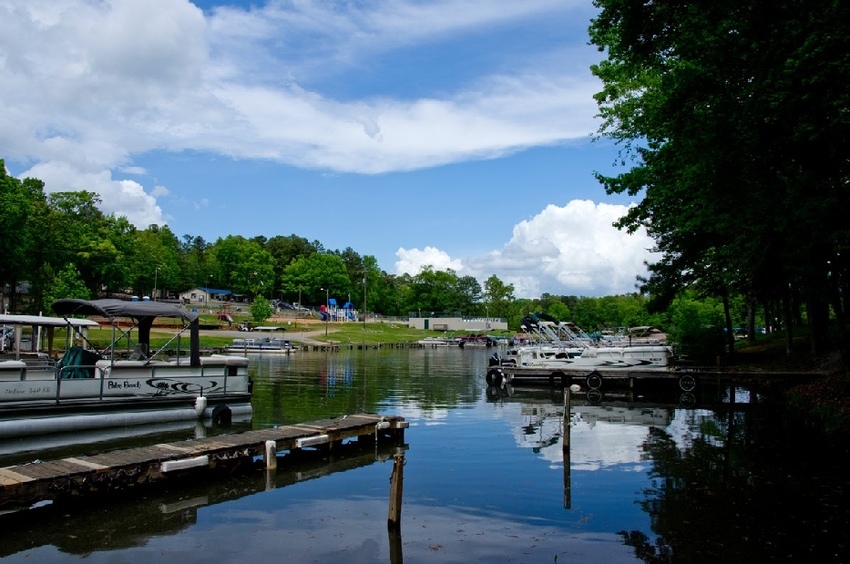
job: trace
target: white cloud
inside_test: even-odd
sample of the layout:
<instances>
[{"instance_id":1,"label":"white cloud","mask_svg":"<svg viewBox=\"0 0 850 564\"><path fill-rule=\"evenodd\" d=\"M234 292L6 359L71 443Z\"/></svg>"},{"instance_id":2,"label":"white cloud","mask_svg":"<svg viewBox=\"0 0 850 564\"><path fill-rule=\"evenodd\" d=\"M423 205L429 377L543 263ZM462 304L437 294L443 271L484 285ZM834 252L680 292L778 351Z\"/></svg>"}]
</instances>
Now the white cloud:
<instances>
[{"instance_id":1,"label":"white cloud","mask_svg":"<svg viewBox=\"0 0 850 564\"><path fill-rule=\"evenodd\" d=\"M635 292L636 276L646 274L645 260L652 262L654 242L642 229L632 235L615 228L611 225L628 211L626 206L597 203L587 200L574 200L562 207L550 205L536 216L515 226L510 240L501 248L484 256L463 260L468 273L482 281L494 273L504 282L514 284L516 297L539 297L543 292L559 295L600 296Z\"/></svg>"},{"instance_id":2,"label":"white cloud","mask_svg":"<svg viewBox=\"0 0 850 564\"><path fill-rule=\"evenodd\" d=\"M466 0L346 4L309 1L293 3L271 2L259 9L218 8L208 16L187 0L65 0L7 0L0 5L0 69L4 77L0 97L0 155L51 169L50 190L75 185L80 177L96 177L103 202L135 223L159 218L154 198L165 193L165 186L145 192L140 184L111 180L111 171L124 169L135 175L144 171L132 163L134 156L152 151L205 151L240 159L270 159L293 166L369 174L429 167L472 159L492 158L533 147L582 138L595 130L593 92L599 89L584 67L579 79L563 72L583 59L561 55L541 56L532 64L502 70L500 75L471 77L451 92L407 99L378 96L344 101L301 85L317 71L327 75L364 64L377 52L428 44L458 34L533 17L587 9L586 3L548 0L473 2Z\"/></svg>"},{"instance_id":3,"label":"white cloud","mask_svg":"<svg viewBox=\"0 0 850 564\"><path fill-rule=\"evenodd\" d=\"M443 271L451 269L457 273L464 268L461 261L457 259L453 259L445 252L433 247L427 246L424 250L416 249L409 249L399 248L396 254L398 260L395 264L395 273L399 275L407 273L407 274L416 275L426 266L431 266L434 270Z\"/></svg>"},{"instance_id":4,"label":"white cloud","mask_svg":"<svg viewBox=\"0 0 850 564\"><path fill-rule=\"evenodd\" d=\"M637 275L647 275L645 262L653 262L656 258L651 251L655 242L641 229L632 235L617 229L612 225L628 211L628 206L598 203L588 200L573 200L563 207L550 205L537 215L516 225L511 238L502 248L482 256L453 258L445 251L427 245L423 250L398 248L395 273L416 275L426 266L473 276L482 283L492 275L514 286L516 297L535 298L544 293L559 295L597 296L624 294L636 291Z\"/></svg>"},{"instance_id":5,"label":"white cloud","mask_svg":"<svg viewBox=\"0 0 850 564\"><path fill-rule=\"evenodd\" d=\"M99 195L102 202L100 207L105 213L126 216L129 221L136 226L143 227L153 224L161 224L165 223L161 208L157 205L155 197L146 193L140 184L131 180L114 180L109 171L84 172L75 169L68 164L53 162L36 165L21 176L41 179L45 184L46 192L73 191L89 191Z\"/></svg>"}]
</instances>

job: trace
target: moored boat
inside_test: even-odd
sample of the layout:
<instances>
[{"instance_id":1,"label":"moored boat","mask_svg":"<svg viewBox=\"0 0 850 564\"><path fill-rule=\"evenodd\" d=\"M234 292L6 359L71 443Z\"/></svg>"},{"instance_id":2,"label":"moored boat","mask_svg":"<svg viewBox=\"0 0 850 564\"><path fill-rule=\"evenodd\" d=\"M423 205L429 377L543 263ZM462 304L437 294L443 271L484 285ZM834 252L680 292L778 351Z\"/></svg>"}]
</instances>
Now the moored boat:
<instances>
[{"instance_id":1,"label":"moored boat","mask_svg":"<svg viewBox=\"0 0 850 564\"><path fill-rule=\"evenodd\" d=\"M426 347L460 346L462 342L459 338L444 336L439 337L433 336L435 337L426 337L417 341L417 343Z\"/></svg>"},{"instance_id":2,"label":"moored boat","mask_svg":"<svg viewBox=\"0 0 850 564\"><path fill-rule=\"evenodd\" d=\"M250 339L234 339L231 345L224 350L229 353L235 353L246 354L251 353L274 354L288 354L296 351L290 340L286 339L269 337L270 338Z\"/></svg>"},{"instance_id":3,"label":"moored boat","mask_svg":"<svg viewBox=\"0 0 850 564\"><path fill-rule=\"evenodd\" d=\"M658 372L670 370L674 353L670 347L663 345L643 345L631 347L585 347L578 352L574 349L563 349L559 352L555 349L550 349L532 346L516 348L512 354L504 358L495 353L489 360L486 378L488 385L498 385L516 380L557 382L565 384L574 379L582 379L589 387L594 388L601 386L603 375L631 374L642 372Z\"/></svg>"},{"instance_id":4,"label":"moored boat","mask_svg":"<svg viewBox=\"0 0 850 564\"><path fill-rule=\"evenodd\" d=\"M18 358L0 361L0 439L49 433L137 425L194 419L209 420L225 423L232 418L250 415L252 390L247 358L227 355L200 356L198 314L165 303L142 301L64 299L54 302L52 308L59 318L42 318L31 316L6 316L1 320L21 335L23 327L32 327L33 350L26 356L18 349ZM161 351L168 351L174 358L166 358L162 352L153 354L150 344L151 327L157 318L178 319L182 325ZM112 330L111 344L99 350L87 339L86 330L92 326L71 317L77 315L102 318ZM64 321L65 348L58 362L51 356L52 338L59 320ZM41 329L47 329L49 345L46 353L38 352ZM182 336L188 332L188 347Z\"/></svg>"}]
</instances>

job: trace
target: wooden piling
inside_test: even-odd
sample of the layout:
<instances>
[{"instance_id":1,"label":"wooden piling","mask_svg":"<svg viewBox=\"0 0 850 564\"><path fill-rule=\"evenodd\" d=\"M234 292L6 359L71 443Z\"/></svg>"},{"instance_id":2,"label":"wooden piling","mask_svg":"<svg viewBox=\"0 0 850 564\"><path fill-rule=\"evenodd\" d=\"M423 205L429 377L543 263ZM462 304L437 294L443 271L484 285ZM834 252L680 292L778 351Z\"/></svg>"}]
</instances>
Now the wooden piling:
<instances>
[{"instance_id":1,"label":"wooden piling","mask_svg":"<svg viewBox=\"0 0 850 564\"><path fill-rule=\"evenodd\" d=\"M571 462L570 451L570 438L571 400L569 387L564 388L564 410L562 434L562 449L564 469L563 470L564 496L564 509L571 509L571 473L570 466Z\"/></svg>"},{"instance_id":2,"label":"wooden piling","mask_svg":"<svg viewBox=\"0 0 850 564\"><path fill-rule=\"evenodd\" d=\"M272 440L267 440L265 443L265 449L264 454L266 469L269 470L277 470L277 445L276 441Z\"/></svg>"},{"instance_id":3,"label":"wooden piling","mask_svg":"<svg viewBox=\"0 0 850 564\"><path fill-rule=\"evenodd\" d=\"M388 527L391 531L400 529L400 525L403 485L403 469L405 462L404 453L393 455L394 463L391 478L390 496L388 516Z\"/></svg>"}]
</instances>

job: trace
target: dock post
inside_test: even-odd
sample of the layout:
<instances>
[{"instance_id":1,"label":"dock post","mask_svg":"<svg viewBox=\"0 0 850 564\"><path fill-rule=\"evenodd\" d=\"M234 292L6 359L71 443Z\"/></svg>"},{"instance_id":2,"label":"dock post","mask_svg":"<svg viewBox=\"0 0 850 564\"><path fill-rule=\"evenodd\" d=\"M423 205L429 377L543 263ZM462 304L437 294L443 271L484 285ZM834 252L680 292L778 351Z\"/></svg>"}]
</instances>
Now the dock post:
<instances>
[{"instance_id":1,"label":"dock post","mask_svg":"<svg viewBox=\"0 0 850 564\"><path fill-rule=\"evenodd\" d=\"M264 455L266 467L267 470L277 470L276 441L272 440L266 440L265 443L265 451Z\"/></svg>"},{"instance_id":2,"label":"dock post","mask_svg":"<svg viewBox=\"0 0 850 564\"><path fill-rule=\"evenodd\" d=\"M571 474L570 465L571 461L570 450L570 418L571 404L570 391L569 387L565 387L564 392L564 411L562 435L562 452L563 458L564 508L571 509Z\"/></svg>"},{"instance_id":3,"label":"dock post","mask_svg":"<svg viewBox=\"0 0 850 564\"><path fill-rule=\"evenodd\" d=\"M388 530L398 530L400 526L401 509L403 486L403 469L405 462L405 458L403 453L393 455L394 463L391 477L390 498L388 516Z\"/></svg>"}]
</instances>

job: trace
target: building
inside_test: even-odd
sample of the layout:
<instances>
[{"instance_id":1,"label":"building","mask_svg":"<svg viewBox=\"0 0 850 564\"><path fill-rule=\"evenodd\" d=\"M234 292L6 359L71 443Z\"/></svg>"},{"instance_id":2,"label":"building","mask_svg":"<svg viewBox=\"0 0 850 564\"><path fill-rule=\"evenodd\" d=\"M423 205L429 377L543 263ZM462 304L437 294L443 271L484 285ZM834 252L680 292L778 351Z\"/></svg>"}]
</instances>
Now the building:
<instances>
[{"instance_id":1,"label":"building","mask_svg":"<svg viewBox=\"0 0 850 564\"><path fill-rule=\"evenodd\" d=\"M204 287L197 287L180 293L180 299L183 304L188 305L196 305L203 306L216 305L228 301L232 298L233 294L230 290L216 289Z\"/></svg>"},{"instance_id":2,"label":"building","mask_svg":"<svg viewBox=\"0 0 850 564\"><path fill-rule=\"evenodd\" d=\"M506 319L491 317L467 317L456 314L448 314L440 312L411 312L408 319L408 327L413 329L443 331L478 331L507 330L508 326Z\"/></svg>"}]
</instances>

